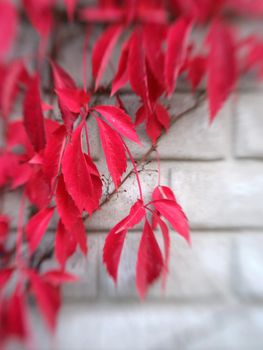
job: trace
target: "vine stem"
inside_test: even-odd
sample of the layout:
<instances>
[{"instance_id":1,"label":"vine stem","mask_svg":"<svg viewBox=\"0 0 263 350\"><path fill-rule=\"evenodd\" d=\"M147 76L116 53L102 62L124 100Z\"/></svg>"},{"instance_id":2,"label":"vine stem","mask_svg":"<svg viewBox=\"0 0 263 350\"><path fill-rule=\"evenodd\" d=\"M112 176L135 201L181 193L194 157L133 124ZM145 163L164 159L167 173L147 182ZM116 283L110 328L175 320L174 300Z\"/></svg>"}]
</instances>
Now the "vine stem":
<instances>
[{"instance_id":1,"label":"vine stem","mask_svg":"<svg viewBox=\"0 0 263 350\"><path fill-rule=\"evenodd\" d=\"M133 166L134 171L137 181L140 197L140 198L143 203L143 197L141 184L140 179L137 168L136 164L132 155L128 147L124 141L122 140L124 146L128 154Z\"/></svg>"}]
</instances>

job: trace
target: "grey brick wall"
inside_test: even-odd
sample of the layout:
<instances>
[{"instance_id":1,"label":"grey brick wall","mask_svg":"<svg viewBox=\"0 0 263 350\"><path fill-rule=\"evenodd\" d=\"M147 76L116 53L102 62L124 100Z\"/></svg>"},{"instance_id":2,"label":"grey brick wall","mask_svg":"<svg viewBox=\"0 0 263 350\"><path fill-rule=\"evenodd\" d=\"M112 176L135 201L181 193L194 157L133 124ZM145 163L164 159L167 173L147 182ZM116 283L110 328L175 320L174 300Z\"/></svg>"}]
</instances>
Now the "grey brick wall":
<instances>
[{"instance_id":1,"label":"grey brick wall","mask_svg":"<svg viewBox=\"0 0 263 350\"><path fill-rule=\"evenodd\" d=\"M39 330L40 348L68 350L130 349L223 350L261 350L263 346L263 164L263 103L262 92L253 85L245 82L238 94L229 100L212 126L208 125L207 106L204 104L178 121L160 143L162 182L172 187L190 220L193 243L191 249L176 234L172 233L171 261L167 287L164 291L158 283L151 289L145 302L141 303L136 295L135 286L135 260L140 235L139 231L129 233L122 257L119 275L119 283L116 288L107 275L101 261L102 247L107 231L126 214L137 196L136 181L132 176L116 196L87 222L89 253L87 260L78 254L69 260L69 269L81 276L80 281L64 289L65 300L54 340ZM59 61L81 84L81 55L83 32L75 25L63 29L63 37L71 35L61 49ZM178 114L193 102L191 94L185 87L170 100L171 114ZM140 174L146 197L157 182L155 157ZM91 125L93 155L103 173L108 176L103 159L95 127ZM17 193L5 194L4 210L15 218L18 208ZM138 100L127 93L123 98L128 104L130 114L134 113ZM137 158L146 151L150 141L141 133L145 149L131 148ZM27 40L32 36L31 45L35 45L35 35L26 27ZM32 48L25 47L21 42L21 51L31 52ZM101 102L108 103L114 102L101 97ZM33 316L37 327L40 322Z\"/></svg>"}]
</instances>

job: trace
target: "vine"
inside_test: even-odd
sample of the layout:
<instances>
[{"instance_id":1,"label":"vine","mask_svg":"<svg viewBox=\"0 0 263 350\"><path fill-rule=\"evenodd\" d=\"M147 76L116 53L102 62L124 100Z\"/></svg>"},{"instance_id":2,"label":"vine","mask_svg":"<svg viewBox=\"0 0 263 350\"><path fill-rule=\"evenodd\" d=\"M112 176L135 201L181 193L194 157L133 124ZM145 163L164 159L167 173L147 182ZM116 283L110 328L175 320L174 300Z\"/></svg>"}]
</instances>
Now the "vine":
<instances>
[{"instance_id":1,"label":"vine","mask_svg":"<svg viewBox=\"0 0 263 350\"><path fill-rule=\"evenodd\" d=\"M0 347L6 346L11 338L16 338L32 348L33 331L28 317L29 300L33 299L40 313L50 330L54 332L61 303L61 285L77 281L77 277L67 272L67 261L78 249L85 257L88 253L88 243L85 223L96 211L104 206L130 177L135 174L138 190L137 198L124 218L111 229L106 238L103 251L103 261L110 276L117 283L120 258L128 231L143 223L136 265L136 285L139 296L143 299L152 283L161 277L164 287L169 269L170 243L170 227L187 241L191 242L188 221L172 190L160 183L160 160L158 142L180 118L196 110L208 98L209 122L213 122L225 102L237 85L241 75L263 76L263 42L255 34L242 38L232 24L232 18L263 16L263 1L229 0L126 0L99 0L97 6L80 7L77 0L64 0L65 9L59 8L56 0L22 0L15 6L11 0L1 0L0 5L0 105L2 132L2 145L0 149L0 188L1 192L0 239ZM58 62L59 53L64 43L59 28L66 21L77 21L85 33L82 64L83 86L78 86L71 75ZM103 176L91 156L93 148L88 123L92 118L97 125L105 162L114 188L109 193L103 184ZM190 86L194 96L193 104L177 115L171 116L165 103L176 90L180 79ZM29 56L15 57L19 30L24 22L29 22L38 35L38 44L35 53ZM158 183L152 190L151 200L147 202L143 195L143 185L140 179L140 167L146 164L156 151ZM152 144L139 160L135 159L125 139L142 146L136 129L141 123ZM20 194L20 209L15 223L3 209L4 195L12 190ZM135 115L130 116L122 97L127 85L140 103ZM56 228L51 246L41 251L44 245L43 239L52 221ZM103 25L103 30L95 42L91 44L92 31L95 24ZM43 270L43 262L51 258L57 261L57 269ZM156 239L156 230L161 230L164 244L163 252ZM111 97L111 105L98 105L101 95ZM14 119L12 115L15 106L20 106L22 119ZM201 45L194 38L194 33L204 32ZM51 96L51 105L42 100L41 92ZM88 63L91 67L93 82L88 86ZM108 71L112 73L107 87L102 82ZM45 82L47 64L50 71L49 87ZM117 61L112 58L116 51L119 56ZM59 114L53 108L57 101Z\"/></svg>"}]
</instances>

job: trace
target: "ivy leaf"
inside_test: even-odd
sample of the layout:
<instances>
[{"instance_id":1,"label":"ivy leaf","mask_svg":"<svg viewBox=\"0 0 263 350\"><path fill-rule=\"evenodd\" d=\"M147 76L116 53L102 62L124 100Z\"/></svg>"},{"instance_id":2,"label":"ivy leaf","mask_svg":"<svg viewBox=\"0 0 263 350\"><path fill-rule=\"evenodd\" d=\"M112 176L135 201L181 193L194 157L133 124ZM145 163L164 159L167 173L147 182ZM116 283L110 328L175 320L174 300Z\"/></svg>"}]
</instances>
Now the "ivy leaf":
<instances>
[{"instance_id":1,"label":"ivy leaf","mask_svg":"<svg viewBox=\"0 0 263 350\"><path fill-rule=\"evenodd\" d=\"M152 229L147 220L146 219L145 223L142 236L139 247L136 266L136 283L137 289L141 299L145 299L144 298L149 286L159 277L162 271L163 267L163 260L161 252L153 232Z\"/></svg>"},{"instance_id":2,"label":"ivy leaf","mask_svg":"<svg viewBox=\"0 0 263 350\"><path fill-rule=\"evenodd\" d=\"M87 238L85 230L85 226L84 226L82 218L79 218L76 222L74 226L72 228L72 234L74 235L77 242L78 243L81 250L86 257L88 251Z\"/></svg>"},{"instance_id":3,"label":"ivy leaf","mask_svg":"<svg viewBox=\"0 0 263 350\"><path fill-rule=\"evenodd\" d=\"M119 264L122 251L127 231L132 228L140 222L145 216L145 209L141 200L138 200L131 208L129 215L127 216L112 228L112 229L108 234L105 241L103 251L103 261L109 274L113 279L116 284Z\"/></svg>"},{"instance_id":4,"label":"ivy leaf","mask_svg":"<svg viewBox=\"0 0 263 350\"><path fill-rule=\"evenodd\" d=\"M187 43L192 26L191 22L184 18L180 18L180 19L170 26L168 33L167 40L167 50L165 58L165 75L166 87L168 95L172 94L175 88L177 78L179 74L180 70L183 65L185 57L187 50Z\"/></svg>"},{"instance_id":5,"label":"ivy leaf","mask_svg":"<svg viewBox=\"0 0 263 350\"><path fill-rule=\"evenodd\" d=\"M131 40L129 54L128 66L129 74L129 80L132 88L137 95L141 97L144 103L150 108L149 91L147 75L145 56L145 51L142 40L142 33L138 30L133 33Z\"/></svg>"},{"instance_id":6,"label":"ivy leaf","mask_svg":"<svg viewBox=\"0 0 263 350\"><path fill-rule=\"evenodd\" d=\"M235 52L235 45L232 34L229 28L219 21L215 21L212 26L208 35L207 41L210 48L207 65L208 75L207 85L210 115L210 122L212 122L216 116L216 115L228 97L235 86L237 79L237 68Z\"/></svg>"},{"instance_id":7,"label":"ivy leaf","mask_svg":"<svg viewBox=\"0 0 263 350\"><path fill-rule=\"evenodd\" d=\"M54 211L54 207L50 207L52 208L45 208L41 210L31 218L28 222L26 226L26 232L27 238L29 245L30 252L33 253L38 246L43 236L46 231Z\"/></svg>"},{"instance_id":8,"label":"ivy leaf","mask_svg":"<svg viewBox=\"0 0 263 350\"><path fill-rule=\"evenodd\" d=\"M31 290L35 297L38 307L46 321L49 328L54 333L56 327L58 311L59 311L61 304L61 300L59 288L56 286L54 286L43 279L42 276L38 276L34 271L29 271L29 275L31 284Z\"/></svg>"},{"instance_id":9,"label":"ivy leaf","mask_svg":"<svg viewBox=\"0 0 263 350\"><path fill-rule=\"evenodd\" d=\"M92 57L92 72L95 79L95 90L97 90L102 77L108 63L114 47L123 29L123 25L113 25L106 29L96 43L93 50Z\"/></svg>"},{"instance_id":10,"label":"ivy leaf","mask_svg":"<svg viewBox=\"0 0 263 350\"><path fill-rule=\"evenodd\" d=\"M14 5L10 1L2 0L0 3L0 21L1 25L0 38L0 57L1 61L6 55L10 49L16 37L18 24L18 17L16 9Z\"/></svg>"},{"instance_id":11,"label":"ivy leaf","mask_svg":"<svg viewBox=\"0 0 263 350\"><path fill-rule=\"evenodd\" d=\"M46 143L46 139L44 123L44 119L42 110L40 94L39 89L39 79L38 75L34 76L28 83L27 90L24 101L24 123L25 129L30 140L36 152L38 152L44 149Z\"/></svg>"},{"instance_id":12,"label":"ivy leaf","mask_svg":"<svg viewBox=\"0 0 263 350\"><path fill-rule=\"evenodd\" d=\"M93 186L91 176L87 166L84 153L82 151L81 141L81 137L82 125L80 125L74 132L72 135L72 140L66 147L62 161L62 170L67 190L74 201L80 213L85 209L90 215L98 206L98 200L93 195Z\"/></svg>"},{"instance_id":13,"label":"ivy leaf","mask_svg":"<svg viewBox=\"0 0 263 350\"><path fill-rule=\"evenodd\" d=\"M133 141L140 144L140 141L135 130L135 128L131 120L131 117L128 115L121 109L117 107L113 106L108 106L104 105L106 106L97 106L93 108L104 117L115 129L118 132L123 136L124 136Z\"/></svg>"},{"instance_id":14,"label":"ivy leaf","mask_svg":"<svg viewBox=\"0 0 263 350\"><path fill-rule=\"evenodd\" d=\"M4 242L7 236L9 229L9 217L5 215L1 214L0 215L0 244Z\"/></svg>"},{"instance_id":15,"label":"ivy leaf","mask_svg":"<svg viewBox=\"0 0 263 350\"><path fill-rule=\"evenodd\" d=\"M62 125L56 130L52 134L49 139L46 146L44 153L43 160L43 170L45 174L45 175L50 182L58 175L60 163L62 158L62 153L65 145L66 135L66 131L64 126Z\"/></svg>"},{"instance_id":16,"label":"ivy leaf","mask_svg":"<svg viewBox=\"0 0 263 350\"><path fill-rule=\"evenodd\" d=\"M56 199L57 209L62 222L69 232L80 217L81 215L72 198L69 194L66 188L64 180L63 174L61 174L58 179L57 187L56 192Z\"/></svg>"},{"instance_id":17,"label":"ivy leaf","mask_svg":"<svg viewBox=\"0 0 263 350\"><path fill-rule=\"evenodd\" d=\"M74 13L76 5L76 4L78 0L64 0L67 10L68 18L71 22L73 19Z\"/></svg>"},{"instance_id":18,"label":"ivy leaf","mask_svg":"<svg viewBox=\"0 0 263 350\"><path fill-rule=\"evenodd\" d=\"M191 84L193 90L195 90L205 76L207 67L207 58L203 56L197 56L193 58L187 63L188 73L188 78Z\"/></svg>"},{"instance_id":19,"label":"ivy leaf","mask_svg":"<svg viewBox=\"0 0 263 350\"><path fill-rule=\"evenodd\" d=\"M129 79L128 68L129 51L130 45L130 40L127 40L123 45L120 56L119 61L117 72L112 82L111 97L127 83Z\"/></svg>"},{"instance_id":20,"label":"ivy leaf","mask_svg":"<svg viewBox=\"0 0 263 350\"><path fill-rule=\"evenodd\" d=\"M60 219L57 228L55 238L55 254L57 261L62 265L60 266L64 267L67 260L76 250L76 246L77 244L76 240L71 231L66 230L66 229L61 220Z\"/></svg>"},{"instance_id":21,"label":"ivy leaf","mask_svg":"<svg viewBox=\"0 0 263 350\"><path fill-rule=\"evenodd\" d=\"M77 276L71 274L67 272L59 270L50 270L41 275L43 280L44 280L52 285L57 286L63 283L71 282L75 282L78 279Z\"/></svg>"},{"instance_id":22,"label":"ivy leaf","mask_svg":"<svg viewBox=\"0 0 263 350\"><path fill-rule=\"evenodd\" d=\"M115 131L103 121L98 118L95 118L98 124L102 145L105 155L108 169L110 173L116 188L118 188L121 181L121 177L125 170L127 165L125 149L123 145L123 141L117 132Z\"/></svg>"},{"instance_id":23,"label":"ivy leaf","mask_svg":"<svg viewBox=\"0 0 263 350\"><path fill-rule=\"evenodd\" d=\"M176 201L168 199L162 199L154 201L153 202L153 206L154 204L156 210L166 219L169 221L175 231L177 232L189 243L191 242L189 230L188 220L179 204Z\"/></svg>"}]
</instances>

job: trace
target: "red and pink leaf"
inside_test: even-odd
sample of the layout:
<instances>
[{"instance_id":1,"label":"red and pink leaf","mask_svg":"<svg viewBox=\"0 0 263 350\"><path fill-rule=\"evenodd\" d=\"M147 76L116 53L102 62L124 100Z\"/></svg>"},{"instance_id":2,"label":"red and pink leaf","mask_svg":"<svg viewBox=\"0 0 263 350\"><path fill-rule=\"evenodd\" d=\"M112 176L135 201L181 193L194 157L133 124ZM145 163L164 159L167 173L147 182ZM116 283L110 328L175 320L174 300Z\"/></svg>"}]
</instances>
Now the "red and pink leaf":
<instances>
[{"instance_id":1,"label":"red and pink leaf","mask_svg":"<svg viewBox=\"0 0 263 350\"><path fill-rule=\"evenodd\" d=\"M97 41L94 47L92 57L92 72L95 79L95 89L97 90L110 58L115 45L123 29L122 25L113 25L106 29Z\"/></svg>"},{"instance_id":2,"label":"red and pink leaf","mask_svg":"<svg viewBox=\"0 0 263 350\"><path fill-rule=\"evenodd\" d=\"M125 150L122 139L116 131L115 131L103 121L98 118L96 118L98 124L102 145L105 155L108 168L116 188L118 188L121 181L121 177L126 169L127 164Z\"/></svg>"},{"instance_id":3,"label":"red and pink leaf","mask_svg":"<svg viewBox=\"0 0 263 350\"><path fill-rule=\"evenodd\" d=\"M145 223L142 236L139 247L137 260L136 267L136 284L139 295L143 300L144 298L149 286L159 277L163 269L163 260L161 252L151 227L146 219Z\"/></svg>"},{"instance_id":4,"label":"red and pink leaf","mask_svg":"<svg viewBox=\"0 0 263 350\"><path fill-rule=\"evenodd\" d=\"M54 211L54 207L50 207L52 208L46 208L41 210L31 218L28 222L26 226L26 232L27 238L29 245L30 252L33 253L38 246L46 231Z\"/></svg>"},{"instance_id":5,"label":"red and pink leaf","mask_svg":"<svg viewBox=\"0 0 263 350\"><path fill-rule=\"evenodd\" d=\"M38 152L45 148L46 141L46 137L45 133L44 120L42 108L39 87L39 78L37 75L31 79L28 83L27 90L24 101L24 123L25 129L30 140L36 152Z\"/></svg>"}]
</instances>

